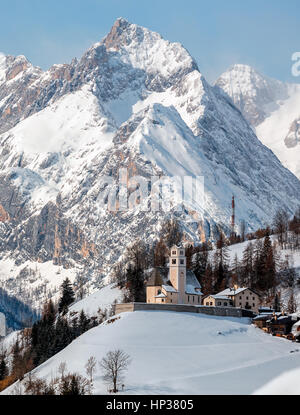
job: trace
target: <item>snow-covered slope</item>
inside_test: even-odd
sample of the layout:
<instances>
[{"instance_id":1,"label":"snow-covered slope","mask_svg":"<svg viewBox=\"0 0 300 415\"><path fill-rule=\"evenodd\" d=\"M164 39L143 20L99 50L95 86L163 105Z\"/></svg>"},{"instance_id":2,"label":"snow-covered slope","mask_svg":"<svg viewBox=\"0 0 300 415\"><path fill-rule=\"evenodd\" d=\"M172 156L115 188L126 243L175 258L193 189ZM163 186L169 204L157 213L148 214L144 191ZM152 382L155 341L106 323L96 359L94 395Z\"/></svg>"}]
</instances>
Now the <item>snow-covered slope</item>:
<instances>
[{"instance_id":1,"label":"snow-covered slope","mask_svg":"<svg viewBox=\"0 0 300 415\"><path fill-rule=\"evenodd\" d=\"M1 60L0 117L3 132L0 137L0 242L5 255L13 256L21 263L28 260L43 262L51 261L68 269L80 266L90 273L90 278L97 282L108 273L127 245L138 237L150 243L157 236L161 222L175 211L180 201L175 196L170 211L161 210L154 212L147 209L150 196L136 208L113 213L98 203L103 190L115 190L116 182L107 185L105 176L117 181L120 169L127 168L129 178L138 174L150 181L152 176L203 176L205 189L204 200L191 200L192 189L185 188L187 199L182 210L175 212L188 238L196 242L206 238L215 239L217 223L229 231L231 196L236 194L236 221L245 220L249 230L265 225L280 206L293 214L300 201L300 183L258 139L245 119L220 88L211 87L200 72L194 60L182 45L166 41L158 34L118 18L107 36L88 50L79 61L75 60L68 65L56 65L45 73L26 62L18 65L12 57ZM134 182L129 193L139 190Z\"/></svg>"},{"instance_id":2,"label":"snow-covered slope","mask_svg":"<svg viewBox=\"0 0 300 415\"><path fill-rule=\"evenodd\" d=\"M295 369L297 370L292 370L284 373L268 383L264 386L255 392L255 395L298 395L299 397L300 392L299 379L300 373L300 369Z\"/></svg>"},{"instance_id":3,"label":"snow-covered slope","mask_svg":"<svg viewBox=\"0 0 300 415\"><path fill-rule=\"evenodd\" d=\"M116 302L118 303L122 301L123 294L121 290L113 285L109 284L98 290L72 305L69 309L69 313L84 311L86 315L91 316L97 316L98 310L104 311L110 309L112 305Z\"/></svg>"},{"instance_id":4,"label":"snow-covered slope","mask_svg":"<svg viewBox=\"0 0 300 415\"><path fill-rule=\"evenodd\" d=\"M108 351L119 348L129 354L132 359L126 378L124 393L129 394L250 394L278 375L291 368L300 367L300 352L290 353L298 348L291 342L270 336L248 324L248 319L214 317L190 313L158 312L153 311L145 312L138 312L121 314L115 322L108 324L107 322L89 331L77 339L65 349L34 370L35 375L49 380L57 375L59 363L66 361L69 371L76 371L86 376L84 367L90 356L95 356L98 361L102 359ZM98 369L94 382L94 394L107 394L107 389L102 379L102 375ZM11 393L13 386L4 392L4 394Z\"/></svg>"},{"instance_id":5,"label":"snow-covered slope","mask_svg":"<svg viewBox=\"0 0 300 415\"><path fill-rule=\"evenodd\" d=\"M264 145L270 148L281 161L283 165L290 169L298 178L300 175L300 84L286 84L274 79L264 76L254 69L246 65L234 65L217 80L216 85L224 90L232 99L234 103L240 110L245 117L255 129L258 137Z\"/></svg>"},{"instance_id":6,"label":"snow-covered slope","mask_svg":"<svg viewBox=\"0 0 300 415\"><path fill-rule=\"evenodd\" d=\"M8 257L1 260L0 278L1 286L4 287L8 294L17 294L17 297L23 302L31 305L34 309L39 309L40 305L51 298L56 302L59 298L59 293L62 282L68 277L72 284L75 281L77 272L82 272L82 268L76 267L65 269L62 267L54 265L52 261L42 262L27 261L16 264L14 259Z\"/></svg>"},{"instance_id":7,"label":"snow-covered slope","mask_svg":"<svg viewBox=\"0 0 300 415\"><path fill-rule=\"evenodd\" d=\"M284 260L287 255L295 268L300 268L300 251L298 250L285 249L281 249L277 242L276 247L277 251L278 259ZM249 243L255 244L256 240L250 240L252 241L247 241L240 243L228 246L228 258L232 265L236 256L239 261L243 258L243 252ZM276 235L271 235L271 241L275 244L278 239Z\"/></svg>"}]
</instances>

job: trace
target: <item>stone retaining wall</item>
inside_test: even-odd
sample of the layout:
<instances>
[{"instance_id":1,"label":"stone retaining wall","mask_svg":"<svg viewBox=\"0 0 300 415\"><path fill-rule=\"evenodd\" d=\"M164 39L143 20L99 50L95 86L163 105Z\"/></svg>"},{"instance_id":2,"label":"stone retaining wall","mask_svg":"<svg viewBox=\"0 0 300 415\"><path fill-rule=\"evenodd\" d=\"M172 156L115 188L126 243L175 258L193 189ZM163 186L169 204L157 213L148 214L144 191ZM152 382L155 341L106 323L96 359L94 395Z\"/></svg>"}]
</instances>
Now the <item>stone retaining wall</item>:
<instances>
[{"instance_id":1,"label":"stone retaining wall","mask_svg":"<svg viewBox=\"0 0 300 415\"><path fill-rule=\"evenodd\" d=\"M149 310L160 311L187 312L194 313L198 313L217 316L244 317L253 317L253 313L251 311L238 308L230 307L218 307L198 306L190 305L168 304L161 304L139 303L124 303L120 304L115 304L115 314L119 314L124 312L145 311Z\"/></svg>"}]
</instances>

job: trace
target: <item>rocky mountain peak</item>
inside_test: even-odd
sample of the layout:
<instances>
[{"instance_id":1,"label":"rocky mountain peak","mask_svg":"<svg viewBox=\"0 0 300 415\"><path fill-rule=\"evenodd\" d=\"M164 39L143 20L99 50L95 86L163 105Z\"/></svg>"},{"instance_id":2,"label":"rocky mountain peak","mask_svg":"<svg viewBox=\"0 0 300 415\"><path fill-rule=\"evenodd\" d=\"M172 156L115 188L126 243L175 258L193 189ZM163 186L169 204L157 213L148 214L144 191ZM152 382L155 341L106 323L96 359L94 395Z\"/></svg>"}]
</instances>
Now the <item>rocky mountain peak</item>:
<instances>
[{"instance_id":1,"label":"rocky mountain peak","mask_svg":"<svg viewBox=\"0 0 300 415\"><path fill-rule=\"evenodd\" d=\"M287 85L277 80L265 76L250 66L242 64L236 64L231 67L217 79L216 85L223 89L232 99L234 103L241 111L250 124L255 127L268 117L270 109L270 104L272 105L276 105L276 101L288 98L288 92Z\"/></svg>"},{"instance_id":2,"label":"rocky mountain peak","mask_svg":"<svg viewBox=\"0 0 300 415\"><path fill-rule=\"evenodd\" d=\"M198 69L196 63L185 48L179 43L172 43L162 38L160 34L138 25L130 23L125 18L118 18L114 24L110 32L102 42L108 51L117 51L121 60L125 63L129 63L134 67L149 72L157 72L171 74L178 71L183 67L194 69Z\"/></svg>"},{"instance_id":3,"label":"rocky mountain peak","mask_svg":"<svg viewBox=\"0 0 300 415\"><path fill-rule=\"evenodd\" d=\"M128 36L126 36L126 32L132 25L125 19L121 17L122 18L118 18L112 27L108 35L104 38L104 43L107 49L113 48L118 50L120 46L123 42L123 44L127 45L130 40Z\"/></svg>"}]
</instances>

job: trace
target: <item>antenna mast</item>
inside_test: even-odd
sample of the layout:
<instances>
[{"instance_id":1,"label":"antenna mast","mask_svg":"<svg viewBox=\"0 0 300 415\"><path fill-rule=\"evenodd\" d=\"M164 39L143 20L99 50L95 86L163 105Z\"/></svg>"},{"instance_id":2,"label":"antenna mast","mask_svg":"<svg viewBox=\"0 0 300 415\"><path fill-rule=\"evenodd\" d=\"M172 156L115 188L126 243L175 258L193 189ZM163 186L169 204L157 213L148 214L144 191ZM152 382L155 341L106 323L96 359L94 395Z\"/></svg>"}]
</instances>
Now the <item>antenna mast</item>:
<instances>
[{"instance_id":1,"label":"antenna mast","mask_svg":"<svg viewBox=\"0 0 300 415\"><path fill-rule=\"evenodd\" d=\"M235 198L233 194L232 201L232 209L231 226L231 237L234 238L235 236Z\"/></svg>"}]
</instances>

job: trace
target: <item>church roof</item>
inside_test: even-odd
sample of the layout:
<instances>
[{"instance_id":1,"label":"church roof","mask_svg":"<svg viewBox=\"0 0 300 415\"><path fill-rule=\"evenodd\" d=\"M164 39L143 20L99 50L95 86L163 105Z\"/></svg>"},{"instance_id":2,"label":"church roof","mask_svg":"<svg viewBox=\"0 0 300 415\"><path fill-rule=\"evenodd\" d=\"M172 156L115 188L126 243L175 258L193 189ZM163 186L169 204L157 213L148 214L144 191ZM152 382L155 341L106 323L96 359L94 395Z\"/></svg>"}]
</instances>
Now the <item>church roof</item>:
<instances>
[{"instance_id":1,"label":"church roof","mask_svg":"<svg viewBox=\"0 0 300 415\"><path fill-rule=\"evenodd\" d=\"M157 295L156 294L155 298L166 298L166 295L162 293L161 293Z\"/></svg>"},{"instance_id":2,"label":"church roof","mask_svg":"<svg viewBox=\"0 0 300 415\"><path fill-rule=\"evenodd\" d=\"M152 271L148 280L147 285L148 286L162 286L167 278L168 272L168 268L162 267L155 267Z\"/></svg>"},{"instance_id":3,"label":"church roof","mask_svg":"<svg viewBox=\"0 0 300 415\"><path fill-rule=\"evenodd\" d=\"M202 295L201 288L201 286L193 271L189 270L187 270L186 273L186 294L195 295Z\"/></svg>"},{"instance_id":4,"label":"church roof","mask_svg":"<svg viewBox=\"0 0 300 415\"><path fill-rule=\"evenodd\" d=\"M169 285L162 285L162 288L165 289L166 292L171 292L176 293L178 292L173 286Z\"/></svg>"}]
</instances>

